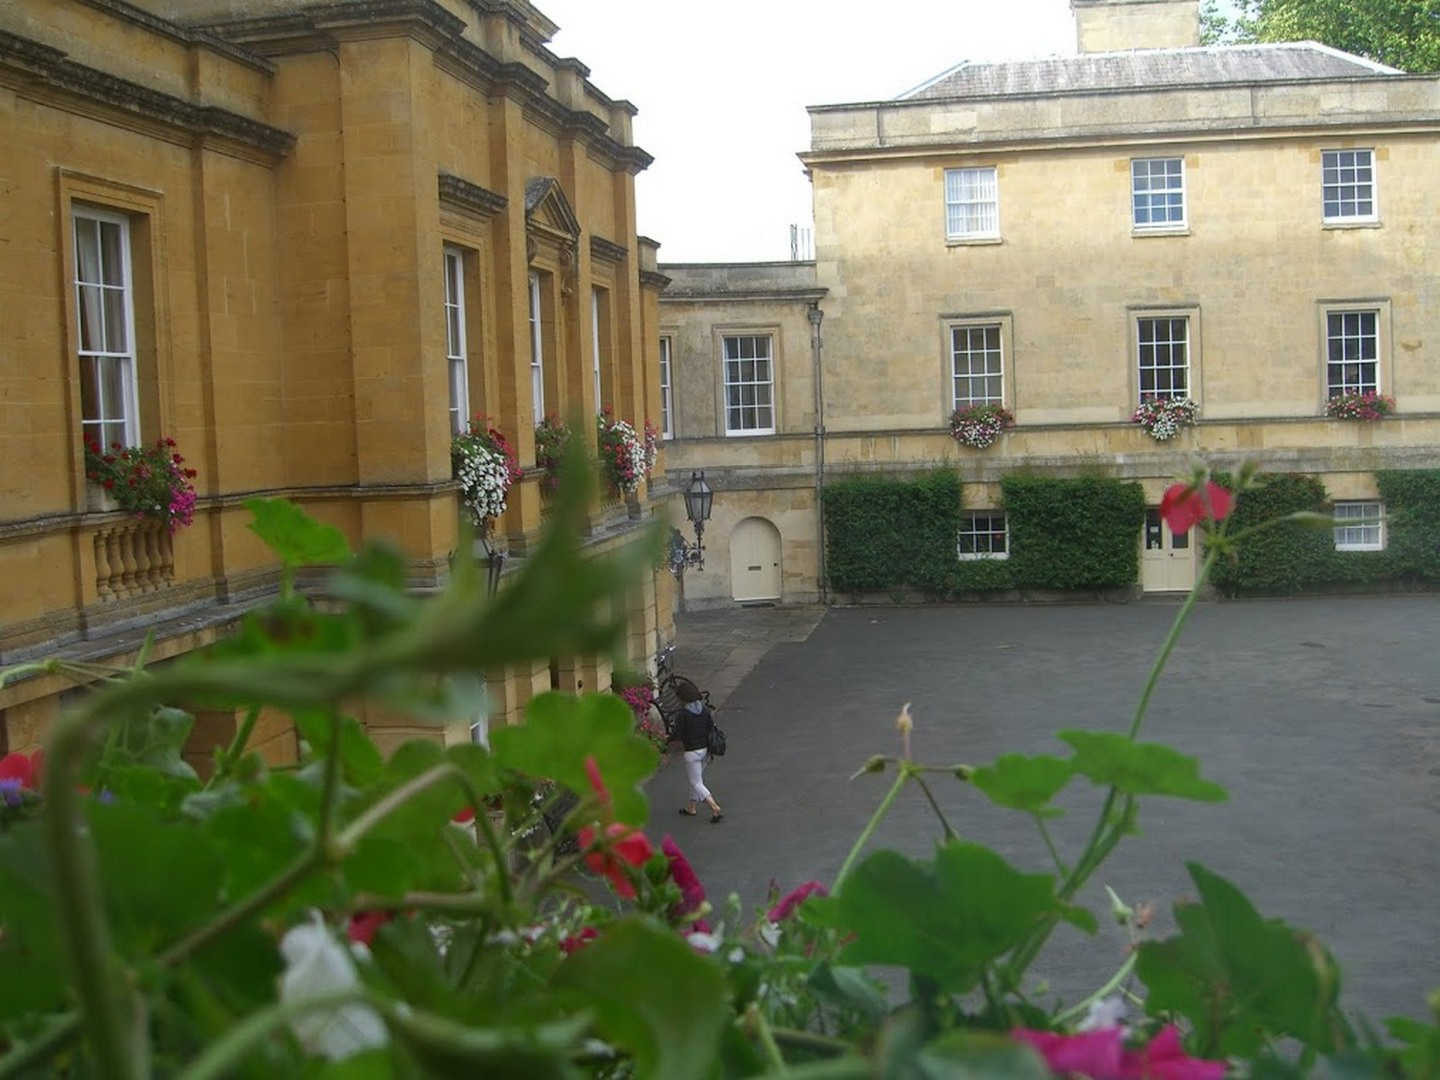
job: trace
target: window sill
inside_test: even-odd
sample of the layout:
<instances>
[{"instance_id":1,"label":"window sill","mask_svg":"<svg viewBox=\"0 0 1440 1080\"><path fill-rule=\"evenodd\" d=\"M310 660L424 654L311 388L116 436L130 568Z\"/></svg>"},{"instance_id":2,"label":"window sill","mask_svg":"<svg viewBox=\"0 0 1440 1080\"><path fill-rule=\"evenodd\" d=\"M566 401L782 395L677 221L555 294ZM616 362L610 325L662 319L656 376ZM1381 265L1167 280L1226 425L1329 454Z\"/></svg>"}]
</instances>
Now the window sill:
<instances>
[{"instance_id":1,"label":"window sill","mask_svg":"<svg viewBox=\"0 0 1440 1080\"><path fill-rule=\"evenodd\" d=\"M975 237L947 237L945 242L947 247L982 246L1003 244L1003 238L999 236L979 236Z\"/></svg>"},{"instance_id":2,"label":"window sill","mask_svg":"<svg viewBox=\"0 0 1440 1080\"><path fill-rule=\"evenodd\" d=\"M1378 229L1382 227L1382 221L1378 219L1339 219L1322 221L1322 230L1371 229Z\"/></svg>"},{"instance_id":3,"label":"window sill","mask_svg":"<svg viewBox=\"0 0 1440 1080\"><path fill-rule=\"evenodd\" d=\"M1382 545L1335 545L1334 550L1338 552L1377 552L1385 550L1383 543Z\"/></svg>"},{"instance_id":4,"label":"window sill","mask_svg":"<svg viewBox=\"0 0 1440 1080\"><path fill-rule=\"evenodd\" d=\"M1188 225L1173 225L1169 226L1148 228L1132 226L1131 238L1189 236L1190 232Z\"/></svg>"},{"instance_id":5,"label":"window sill","mask_svg":"<svg viewBox=\"0 0 1440 1080\"><path fill-rule=\"evenodd\" d=\"M759 429L749 430L727 431L724 433L726 438L740 438L764 436L772 436L776 433L774 429Z\"/></svg>"},{"instance_id":6,"label":"window sill","mask_svg":"<svg viewBox=\"0 0 1440 1080\"><path fill-rule=\"evenodd\" d=\"M998 561L1008 559L1008 552L1003 553L961 553L957 554L958 561Z\"/></svg>"}]
</instances>

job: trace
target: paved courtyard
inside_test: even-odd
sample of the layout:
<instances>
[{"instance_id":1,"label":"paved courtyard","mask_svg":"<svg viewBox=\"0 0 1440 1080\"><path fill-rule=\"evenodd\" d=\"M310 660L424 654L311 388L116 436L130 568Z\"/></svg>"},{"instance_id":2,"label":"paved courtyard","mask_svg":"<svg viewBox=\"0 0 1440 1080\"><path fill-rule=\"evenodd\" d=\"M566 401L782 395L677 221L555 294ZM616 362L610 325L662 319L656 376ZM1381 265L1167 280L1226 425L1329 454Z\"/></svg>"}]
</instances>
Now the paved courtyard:
<instances>
[{"instance_id":1,"label":"paved courtyard","mask_svg":"<svg viewBox=\"0 0 1440 1080\"><path fill-rule=\"evenodd\" d=\"M1214 805L1154 798L1141 801L1140 836L1128 838L1080 898L1103 922L1098 942L1062 926L1034 970L1070 998L1108 976L1123 956L1122 933L1105 917L1104 881L1130 903L1154 902L1157 932L1171 931L1170 904L1192 892L1183 862L1195 859L1239 884L1263 913L1317 932L1344 966L1344 1003L1375 1018L1398 1013L1424 1015L1424 997L1440 980L1440 595L1202 603L1189 623L1154 699L1143 735L1201 758L1203 774L1228 788L1230 801ZM902 702L912 701L915 758L929 763L984 763L1007 751L1068 753L1052 734L1058 728L1125 729L1151 660L1177 608L1167 603L1109 605L737 610L682 616L676 669L715 689L731 750L708 770L707 781L728 815L718 826L675 814L685 792L683 771L673 762L650 785L654 831L675 834L716 900L736 890L751 911L770 886L831 879L890 780L882 775L846 779L870 754L898 752L893 720ZM1029 818L990 806L976 791L942 776L935 791L953 826L1029 871L1049 866ZM919 791L904 795L872 843L926 856L940 832ZM1063 855L1077 853L1100 799L1079 779L1060 798L1068 812L1054 826Z\"/></svg>"}]
</instances>

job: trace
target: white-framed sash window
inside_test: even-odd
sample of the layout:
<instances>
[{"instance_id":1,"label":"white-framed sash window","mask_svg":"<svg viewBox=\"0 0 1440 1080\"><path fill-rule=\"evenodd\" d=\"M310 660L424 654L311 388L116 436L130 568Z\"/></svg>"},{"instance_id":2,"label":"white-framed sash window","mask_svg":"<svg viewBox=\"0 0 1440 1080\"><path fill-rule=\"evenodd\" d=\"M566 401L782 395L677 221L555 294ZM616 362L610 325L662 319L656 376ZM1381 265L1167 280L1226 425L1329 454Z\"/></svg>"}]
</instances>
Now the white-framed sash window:
<instances>
[{"instance_id":1,"label":"white-framed sash window","mask_svg":"<svg viewBox=\"0 0 1440 1080\"><path fill-rule=\"evenodd\" d=\"M668 336L662 336L659 340L660 407L661 413L661 438L668 439L674 438L671 363L672 339Z\"/></svg>"},{"instance_id":2,"label":"white-framed sash window","mask_svg":"<svg viewBox=\"0 0 1440 1080\"><path fill-rule=\"evenodd\" d=\"M464 265L463 251L447 245L443 250L444 288L444 306L446 322L446 352L448 368L450 427L453 435L466 431L469 417Z\"/></svg>"},{"instance_id":3,"label":"white-framed sash window","mask_svg":"<svg viewBox=\"0 0 1440 1080\"><path fill-rule=\"evenodd\" d=\"M543 336L541 301L541 282L539 272L532 271L529 275L529 323L531 343L531 358L532 404L534 422L538 425L545 416Z\"/></svg>"},{"instance_id":4,"label":"white-framed sash window","mask_svg":"<svg viewBox=\"0 0 1440 1080\"><path fill-rule=\"evenodd\" d=\"M82 434L102 447L137 445L140 439L135 347L133 277L130 224L126 216L78 205L73 212L74 253L78 352L81 386Z\"/></svg>"}]
</instances>

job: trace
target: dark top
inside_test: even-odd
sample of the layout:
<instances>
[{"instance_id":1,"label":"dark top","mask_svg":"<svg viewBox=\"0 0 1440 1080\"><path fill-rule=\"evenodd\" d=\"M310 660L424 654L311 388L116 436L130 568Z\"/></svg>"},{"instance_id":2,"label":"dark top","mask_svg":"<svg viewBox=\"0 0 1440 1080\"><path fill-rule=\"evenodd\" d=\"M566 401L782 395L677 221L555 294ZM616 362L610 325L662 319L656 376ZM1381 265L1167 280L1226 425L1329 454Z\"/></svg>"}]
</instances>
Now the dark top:
<instances>
[{"instance_id":1,"label":"dark top","mask_svg":"<svg viewBox=\"0 0 1440 1080\"><path fill-rule=\"evenodd\" d=\"M682 706L677 719L673 738L681 742L685 751L707 749L709 732L714 719L707 706L697 715Z\"/></svg>"}]
</instances>

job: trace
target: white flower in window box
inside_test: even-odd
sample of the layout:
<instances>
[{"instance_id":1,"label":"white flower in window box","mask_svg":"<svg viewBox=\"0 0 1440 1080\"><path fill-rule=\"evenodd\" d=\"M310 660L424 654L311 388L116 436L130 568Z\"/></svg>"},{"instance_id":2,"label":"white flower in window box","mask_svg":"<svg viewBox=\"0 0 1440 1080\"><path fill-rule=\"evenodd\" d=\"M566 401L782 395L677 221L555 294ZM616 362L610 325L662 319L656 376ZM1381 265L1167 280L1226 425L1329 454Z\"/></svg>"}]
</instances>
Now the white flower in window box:
<instances>
[{"instance_id":1,"label":"white flower in window box","mask_svg":"<svg viewBox=\"0 0 1440 1080\"><path fill-rule=\"evenodd\" d=\"M1194 425L1198 409L1196 403L1188 398L1167 398L1148 395L1139 403L1130 420L1142 427L1150 436L1158 441L1168 441L1177 435L1181 428Z\"/></svg>"},{"instance_id":2,"label":"white flower in window box","mask_svg":"<svg viewBox=\"0 0 1440 1080\"><path fill-rule=\"evenodd\" d=\"M998 440L1004 430L1014 425L1014 416L1000 404L988 403L957 408L952 415L950 426L952 436L960 444L978 449L987 448Z\"/></svg>"}]
</instances>

